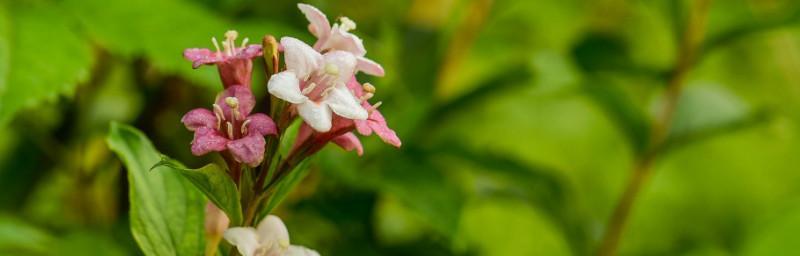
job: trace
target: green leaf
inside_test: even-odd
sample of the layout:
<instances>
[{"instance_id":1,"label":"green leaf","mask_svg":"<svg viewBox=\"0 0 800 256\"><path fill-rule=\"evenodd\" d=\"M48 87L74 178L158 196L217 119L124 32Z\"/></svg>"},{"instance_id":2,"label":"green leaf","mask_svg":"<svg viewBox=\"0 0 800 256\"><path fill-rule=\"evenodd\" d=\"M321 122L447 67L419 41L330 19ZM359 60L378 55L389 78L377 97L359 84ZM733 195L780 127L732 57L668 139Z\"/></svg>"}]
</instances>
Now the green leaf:
<instances>
[{"instance_id":1,"label":"green leaf","mask_svg":"<svg viewBox=\"0 0 800 256\"><path fill-rule=\"evenodd\" d=\"M112 122L107 141L108 145L122 160L128 171L131 228L134 238L146 255L202 255L204 251L204 228L203 224L205 201L202 194L175 172L149 172L150 167L158 163L160 155L144 134L133 127Z\"/></svg>"},{"instance_id":2,"label":"green leaf","mask_svg":"<svg viewBox=\"0 0 800 256\"><path fill-rule=\"evenodd\" d=\"M236 185L228 175L224 167L214 163L210 164L198 169L190 169L186 168L180 163L173 159L171 159L166 156L162 156L162 160L152 167L152 169L158 169L165 168L179 173L187 179L206 195L206 197L227 214L230 219L233 226L237 226L242 220L242 216L240 198Z\"/></svg>"},{"instance_id":3,"label":"green leaf","mask_svg":"<svg viewBox=\"0 0 800 256\"><path fill-rule=\"evenodd\" d=\"M12 15L6 18L0 17L0 28L2 28L0 43L0 88L6 85L4 91L0 90L0 125L7 123L18 110L28 108L47 100L51 101L64 94L71 94L75 88L76 84L87 79L92 61L92 54L90 44L71 28L74 22L53 6L44 2L15 1L11 3L8 13ZM3 20L8 20L11 24L4 24ZM6 16L1 12L0 16Z\"/></svg>"},{"instance_id":4,"label":"green leaf","mask_svg":"<svg viewBox=\"0 0 800 256\"><path fill-rule=\"evenodd\" d=\"M284 199L285 199L295 186L300 183L310 170L308 167L308 161L304 161L299 164L280 182L274 186L277 186L267 202L266 206L260 211L259 215L259 220L267 215Z\"/></svg>"},{"instance_id":5,"label":"green leaf","mask_svg":"<svg viewBox=\"0 0 800 256\"><path fill-rule=\"evenodd\" d=\"M48 251L48 245L52 243L54 238L42 230L12 216L6 215L0 215L0 254L5 255L41 255Z\"/></svg>"}]
</instances>

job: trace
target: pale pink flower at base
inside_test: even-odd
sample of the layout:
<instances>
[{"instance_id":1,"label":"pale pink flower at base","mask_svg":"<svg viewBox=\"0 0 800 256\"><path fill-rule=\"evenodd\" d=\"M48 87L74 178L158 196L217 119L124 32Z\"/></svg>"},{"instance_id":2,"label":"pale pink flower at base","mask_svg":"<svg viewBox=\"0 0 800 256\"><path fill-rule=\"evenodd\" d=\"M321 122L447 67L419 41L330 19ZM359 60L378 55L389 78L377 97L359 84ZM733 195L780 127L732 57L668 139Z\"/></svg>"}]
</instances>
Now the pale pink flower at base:
<instances>
[{"instance_id":1,"label":"pale pink flower at base","mask_svg":"<svg viewBox=\"0 0 800 256\"><path fill-rule=\"evenodd\" d=\"M213 152L228 151L236 161L255 167L264 159L265 140L264 136L277 134L276 125L270 117L262 113L250 114L255 104L255 99L249 88L237 85L228 87L217 98L216 102L213 106L213 111L201 108L192 110L183 116L181 120L189 131L194 131L194 137L191 148L193 154L198 156Z\"/></svg>"},{"instance_id":2,"label":"pale pink flower at base","mask_svg":"<svg viewBox=\"0 0 800 256\"><path fill-rule=\"evenodd\" d=\"M232 227L225 231L224 237L231 245L235 246L239 253L244 256L319 256L319 253L311 249L301 246L290 244L289 234L287 228L280 218L274 215L268 215L255 227Z\"/></svg>"},{"instance_id":3,"label":"pale pink flower at base","mask_svg":"<svg viewBox=\"0 0 800 256\"><path fill-rule=\"evenodd\" d=\"M225 33L225 39L222 43L222 50L220 48L216 38L212 38L212 42L214 43L216 50L200 48L194 48L186 49L183 54L186 59L190 60L193 64L193 68L198 68L202 65L216 65L224 88L236 85L244 86L250 88L251 83L252 65L252 59L262 55L262 46L258 45L247 45L248 38L244 39L240 47L237 47L235 41L238 35L237 31L229 31Z\"/></svg>"}]
</instances>

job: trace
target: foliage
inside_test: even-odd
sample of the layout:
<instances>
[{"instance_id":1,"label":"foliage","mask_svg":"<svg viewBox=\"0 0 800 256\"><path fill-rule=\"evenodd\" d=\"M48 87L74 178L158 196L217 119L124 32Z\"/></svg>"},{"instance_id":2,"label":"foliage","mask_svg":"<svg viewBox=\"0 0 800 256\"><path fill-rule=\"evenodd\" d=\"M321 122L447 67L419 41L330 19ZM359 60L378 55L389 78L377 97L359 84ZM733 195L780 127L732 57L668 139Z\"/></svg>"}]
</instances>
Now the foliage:
<instances>
[{"instance_id":1,"label":"foliage","mask_svg":"<svg viewBox=\"0 0 800 256\"><path fill-rule=\"evenodd\" d=\"M521 1L509 0L359 1L311 1L334 16L347 16L357 22L370 57L385 65L387 77L374 80L383 113L404 141L401 150L385 149L377 139L366 139L363 157L331 147L304 164L309 167L279 186L280 196L265 209L285 219L294 243L307 245L329 255L593 255L636 161L651 149L650 134L682 50L680 46L692 1ZM34 1L0 1L0 219L0 254L53 255L117 254L198 255L203 249L202 221L205 198L219 203L236 220L239 201L226 190L203 184L220 184L213 159L192 157L186 147L192 136L179 124L180 114L196 106L207 106L218 83L214 67L195 69L179 55L184 48L212 46L209 38L235 28L255 42L266 32L308 38L303 17L289 1L144 0L140 1L38 0ZM632 209L620 246L620 255L736 254L755 255L793 254L799 251L793 237L800 229L797 206L800 155L800 57L800 4L790 0L715 0L709 9L705 38L686 76L666 141L653 163L651 180L644 185ZM253 89L260 102L265 102L264 78L256 76ZM152 170L163 154L173 157Z\"/></svg>"}]
</instances>

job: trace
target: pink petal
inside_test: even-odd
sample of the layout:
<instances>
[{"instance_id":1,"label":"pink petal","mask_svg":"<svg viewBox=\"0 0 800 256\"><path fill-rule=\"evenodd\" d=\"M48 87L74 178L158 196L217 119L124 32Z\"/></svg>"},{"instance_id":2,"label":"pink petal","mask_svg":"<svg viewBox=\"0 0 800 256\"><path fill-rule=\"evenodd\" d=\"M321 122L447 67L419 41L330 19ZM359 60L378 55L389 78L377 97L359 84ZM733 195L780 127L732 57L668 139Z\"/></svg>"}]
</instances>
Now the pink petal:
<instances>
[{"instance_id":1,"label":"pink petal","mask_svg":"<svg viewBox=\"0 0 800 256\"><path fill-rule=\"evenodd\" d=\"M365 120L354 120L355 127L359 134L366 136L367 136L371 135L373 131L369 124L369 119Z\"/></svg>"},{"instance_id":2,"label":"pink petal","mask_svg":"<svg viewBox=\"0 0 800 256\"><path fill-rule=\"evenodd\" d=\"M389 128L384 118L379 111L375 110L371 114L368 120L368 124L371 129L386 143L394 146L399 148L402 144L399 138L393 130Z\"/></svg>"},{"instance_id":3,"label":"pink petal","mask_svg":"<svg viewBox=\"0 0 800 256\"><path fill-rule=\"evenodd\" d=\"M210 152L216 152L225 150L228 139L226 138L216 130L212 128L204 127L200 127L195 130L193 142L191 144L191 150L194 155L198 156L206 154Z\"/></svg>"},{"instance_id":4,"label":"pink petal","mask_svg":"<svg viewBox=\"0 0 800 256\"><path fill-rule=\"evenodd\" d=\"M217 119L214 113L209 110L200 108L189 111L182 117L181 122L185 125L188 130L193 131L201 127L215 128L217 123Z\"/></svg>"},{"instance_id":5,"label":"pink petal","mask_svg":"<svg viewBox=\"0 0 800 256\"><path fill-rule=\"evenodd\" d=\"M251 59L264 55L263 54L262 46L257 44L250 44L252 45L248 45L243 48L242 47L238 48L239 51L234 57L238 58Z\"/></svg>"},{"instance_id":6,"label":"pink petal","mask_svg":"<svg viewBox=\"0 0 800 256\"><path fill-rule=\"evenodd\" d=\"M357 70L365 73L371 75L382 77L385 75L385 71L381 65L369 59L362 57L358 57Z\"/></svg>"},{"instance_id":7,"label":"pink petal","mask_svg":"<svg viewBox=\"0 0 800 256\"><path fill-rule=\"evenodd\" d=\"M228 88L232 86L241 86L249 88L251 83L252 66L253 68L252 60L243 58L230 58L228 59L217 63L217 66L220 77L223 84L223 88Z\"/></svg>"},{"instance_id":8,"label":"pink petal","mask_svg":"<svg viewBox=\"0 0 800 256\"><path fill-rule=\"evenodd\" d=\"M258 134L249 134L249 135L239 139L231 141L226 146L236 161L247 164L248 166L255 167L259 165L263 159L265 147L265 140L263 136Z\"/></svg>"},{"instance_id":9,"label":"pink petal","mask_svg":"<svg viewBox=\"0 0 800 256\"><path fill-rule=\"evenodd\" d=\"M348 132L333 139L332 142L338 145L342 148L347 151L352 151L355 149L359 156L363 155L363 147L360 141L352 132Z\"/></svg>"},{"instance_id":10,"label":"pink petal","mask_svg":"<svg viewBox=\"0 0 800 256\"><path fill-rule=\"evenodd\" d=\"M356 75L352 75L346 84L346 85L353 93L353 94L356 98L360 98L363 94L363 88L361 84L357 80L355 76Z\"/></svg>"},{"instance_id":11,"label":"pink petal","mask_svg":"<svg viewBox=\"0 0 800 256\"><path fill-rule=\"evenodd\" d=\"M212 51L208 49L202 48L192 48L184 50L183 54L185 59L192 61L193 65L193 68L197 68L202 65L207 64L211 64L219 62L224 59L222 54L217 54L217 51Z\"/></svg>"},{"instance_id":12,"label":"pink petal","mask_svg":"<svg viewBox=\"0 0 800 256\"><path fill-rule=\"evenodd\" d=\"M309 30L315 37L320 38L327 37L330 32L331 26L324 13L323 13L318 9L313 6L306 4L299 3L298 7L305 16L310 23L309 26Z\"/></svg>"},{"instance_id":13,"label":"pink petal","mask_svg":"<svg viewBox=\"0 0 800 256\"><path fill-rule=\"evenodd\" d=\"M235 97L238 101L238 107L241 118L248 116L254 107L256 101L254 97L250 88L243 86L231 86L226 89L221 93L217 97L216 104L220 106L225 116L226 120L230 120L232 116L231 109L226 103L225 99L228 97Z\"/></svg>"},{"instance_id":14,"label":"pink petal","mask_svg":"<svg viewBox=\"0 0 800 256\"><path fill-rule=\"evenodd\" d=\"M251 115L246 119L250 121L247 128L248 130L248 134L258 134L263 136L268 135L277 135L277 128L275 123L270 117L265 114L259 113L255 114Z\"/></svg>"}]
</instances>

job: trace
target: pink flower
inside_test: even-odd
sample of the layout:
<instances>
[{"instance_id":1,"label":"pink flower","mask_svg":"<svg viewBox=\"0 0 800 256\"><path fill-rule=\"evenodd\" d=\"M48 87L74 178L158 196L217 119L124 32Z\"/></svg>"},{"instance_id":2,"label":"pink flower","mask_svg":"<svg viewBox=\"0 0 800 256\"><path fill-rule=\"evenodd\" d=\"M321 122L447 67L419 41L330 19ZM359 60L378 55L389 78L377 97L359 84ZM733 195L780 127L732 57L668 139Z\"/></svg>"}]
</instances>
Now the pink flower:
<instances>
[{"instance_id":1,"label":"pink flower","mask_svg":"<svg viewBox=\"0 0 800 256\"><path fill-rule=\"evenodd\" d=\"M231 30L225 33L225 41L222 42L222 51L215 37L211 39L217 51L203 48L192 48L184 50L184 57L193 62L193 68L197 68L203 65L217 65L224 89L231 86L240 85L250 89L252 68L252 59L263 54L261 45L247 45L248 39L244 39L240 47L236 47L235 42L238 35L236 31Z\"/></svg>"},{"instance_id":2,"label":"pink flower","mask_svg":"<svg viewBox=\"0 0 800 256\"><path fill-rule=\"evenodd\" d=\"M250 88L239 85L233 85L224 90L217 98L216 102L213 106L213 112L207 109L198 108L190 111L180 120L190 131L194 131L194 138L191 144L192 153L198 156L213 152L228 150L235 160L253 167L257 166L264 158L265 141L264 136L277 134L277 129L275 124L269 116L260 113L250 114L255 104L255 99L251 92Z\"/></svg>"},{"instance_id":3,"label":"pink flower","mask_svg":"<svg viewBox=\"0 0 800 256\"><path fill-rule=\"evenodd\" d=\"M402 142L393 130L389 128L384 118L377 109L381 103L373 105L367 102L375 91L373 86L369 84L361 85L353 75L347 84L348 89L361 101L362 107L366 109L369 113L368 118L364 120L353 120L337 116L333 116L331 128L325 132L318 132L306 123L303 123L295 140L293 151L305 150L301 154L306 155L310 155L316 152L329 142L333 142L347 151L351 151L355 150L359 155L363 155L363 146L359 140L352 131L355 130L360 134L366 136L374 134L378 135L384 142L399 148Z\"/></svg>"},{"instance_id":4,"label":"pink flower","mask_svg":"<svg viewBox=\"0 0 800 256\"><path fill-rule=\"evenodd\" d=\"M369 115L345 84L355 74L356 62L355 56L348 52L342 51L331 51L321 54L301 41L290 37L283 37L281 41L287 70L272 76L268 82L268 91L273 95L292 104L296 109L298 114L306 123L319 132L327 132L331 130L334 113L338 116L350 119L366 120Z\"/></svg>"},{"instance_id":5,"label":"pink flower","mask_svg":"<svg viewBox=\"0 0 800 256\"><path fill-rule=\"evenodd\" d=\"M353 77L352 77L347 85L358 99L362 99L362 106L369 111L369 117L365 120L354 120L356 129L361 135L368 136L374 133L380 137L384 142L399 148L402 144L399 138L396 134L394 130L390 129L381 113L377 109L382 102L372 105L367 100L371 98L375 90L375 88L371 85L369 83L362 85Z\"/></svg>"},{"instance_id":6,"label":"pink flower","mask_svg":"<svg viewBox=\"0 0 800 256\"><path fill-rule=\"evenodd\" d=\"M310 23L308 27L309 31L318 39L313 48L320 52L333 51L337 50L350 52L356 56L357 60L357 70L371 75L380 76L384 76L384 70L381 65L364 57L366 54L366 50L361 39L349 31L356 29L356 23L346 17L339 18L340 23L336 23L331 26L325 14L311 5L299 3L298 7Z\"/></svg>"}]
</instances>

